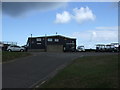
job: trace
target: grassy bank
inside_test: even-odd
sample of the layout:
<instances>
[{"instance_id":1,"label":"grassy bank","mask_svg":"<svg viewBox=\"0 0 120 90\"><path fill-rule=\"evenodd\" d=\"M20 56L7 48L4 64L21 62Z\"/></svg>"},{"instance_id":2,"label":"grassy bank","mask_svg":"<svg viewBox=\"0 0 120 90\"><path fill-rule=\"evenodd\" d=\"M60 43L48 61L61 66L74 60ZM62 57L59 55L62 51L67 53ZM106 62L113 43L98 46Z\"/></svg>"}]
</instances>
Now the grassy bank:
<instances>
[{"instance_id":1,"label":"grassy bank","mask_svg":"<svg viewBox=\"0 0 120 90\"><path fill-rule=\"evenodd\" d=\"M2 54L2 62L7 62L13 60L17 58L23 57L31 55L30 53L26 52L9 52L3 51Z\"/></svg>"},{"instance_id":2,"label":"grassy bank","mask_svg":"<svg viewBox=\"0 0 120 90\"><path fill-rule=\"evenodd\" d=\"M94 56L84 57L74 60L72 64L69 65L58 73L55 77L45 83L38 88L117 88L118 86L118 55L109 55L107 56Z\"/></svg>"}]
</instances>

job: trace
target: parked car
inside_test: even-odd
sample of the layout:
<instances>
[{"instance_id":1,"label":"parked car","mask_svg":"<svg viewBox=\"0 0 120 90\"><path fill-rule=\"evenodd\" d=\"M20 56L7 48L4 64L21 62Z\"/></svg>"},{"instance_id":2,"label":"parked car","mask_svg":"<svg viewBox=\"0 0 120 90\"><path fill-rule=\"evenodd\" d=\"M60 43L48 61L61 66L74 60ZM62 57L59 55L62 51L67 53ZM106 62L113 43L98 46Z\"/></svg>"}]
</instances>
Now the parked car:
<instances>
[{"instance_id":1,"label":"parked car","mask_svg":"<svg viewBox=\"0 0 120 90\"><path fill-rule=\"evenodd\" d=\"M96 52L105 52L106 50L106 45L102 44L97 44L96 47Z\"/></svg>"},{"instance_id":2,"label":"parked car","mask_svg":"<svg viewBox=\"0 0 120 90\"><path fill-rule=\"evenodd\" d=\"M83 46L78 46L77 49L77 51L85 51L85 47Z\"/></svg>"},{"instance_id":3,"label":"parked car","mask_svg":"<svg viewBox=\"0 0 120 90\"><path fill-rule=\"evenodd\" d=\"M12 51L19 51L24 52L26 50L24 49L26 48L15 45L11 45L13 46L8 46L7 51L11 52Z\"/></svg>"},{"instance_id":4,"label":"parked car","mask_svg":"<svg viewBox=\"0 0 120 90\"><path fill-rule=\"evenodd\" d=\"M25 46L20 46L26 49L23 51L26 51L27 53L28 49L27 45L23 45Z\"/></svg>"}]
</instances>

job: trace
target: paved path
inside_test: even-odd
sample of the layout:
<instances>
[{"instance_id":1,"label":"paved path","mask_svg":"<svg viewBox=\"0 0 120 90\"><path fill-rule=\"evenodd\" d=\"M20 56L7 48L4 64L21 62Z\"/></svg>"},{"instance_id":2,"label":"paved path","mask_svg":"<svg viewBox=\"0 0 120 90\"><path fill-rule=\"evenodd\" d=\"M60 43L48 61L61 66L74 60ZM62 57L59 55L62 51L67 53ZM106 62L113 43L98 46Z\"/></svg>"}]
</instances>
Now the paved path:
<instances>
[{"instance_id":1,"label":"paved path","mask_svg":"<svg viewBox=\"0 0 120 90\"><path fill-rule=\"evenodd\" d=\"M31 87L37 83L38 81L42 81L43 79L44 78L48 76L54 71L58 68L60 68L60 66L64 65L72 61L73 59L84 56L103 55L107 54L109 53L48 53L42 52L40 53L33 53L33 55L28 57L23 58L15 60L14 62L6 63L2 65L2 76L3 74L2 80L3 78L2 82L3 88L27 88Z\"/></svg>"}]
</instances>

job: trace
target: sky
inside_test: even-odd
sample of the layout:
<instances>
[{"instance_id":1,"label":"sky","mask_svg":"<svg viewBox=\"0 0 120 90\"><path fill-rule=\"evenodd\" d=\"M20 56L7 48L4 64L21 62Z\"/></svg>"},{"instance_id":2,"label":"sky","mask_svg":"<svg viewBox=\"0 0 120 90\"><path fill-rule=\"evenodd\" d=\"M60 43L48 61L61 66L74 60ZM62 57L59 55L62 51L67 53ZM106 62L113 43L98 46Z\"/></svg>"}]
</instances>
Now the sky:
<instances>
[{"instance_id":1,"label":"sky","mask_svg":"<svg viewBox=\"0 0 120 90\"><path fill-rule=\"evenodd\" d=\"M95 48L96 43L97 44L109 44L114 42L118 42L118 7L117 3L113 2L38 2L15 2L6 2L2 3L2 41L10 41L17 42L19 46L20 45L25 45L29 36L30 37L31 33L33 37L37 37L47 35L47 36L52 35L56 35L56 31L58 35L60 35L67 36L72 38L72 37L77 39L77 46L84 45L86 49L87 48Z\"/></svg>"}]
</instances>

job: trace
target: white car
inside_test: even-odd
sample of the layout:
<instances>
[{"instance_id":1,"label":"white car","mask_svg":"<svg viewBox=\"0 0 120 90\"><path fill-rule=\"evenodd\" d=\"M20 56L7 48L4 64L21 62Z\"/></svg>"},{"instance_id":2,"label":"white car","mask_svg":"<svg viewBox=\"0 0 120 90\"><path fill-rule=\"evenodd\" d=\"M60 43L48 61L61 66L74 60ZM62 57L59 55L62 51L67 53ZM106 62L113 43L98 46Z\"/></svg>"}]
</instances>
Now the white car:
<instances>
[{"instance_id":1,"label":"white car","mask_svg":"<svg viewBox=\"0 0 120 90\"><path fill-rule=\"evenodd\" d=\"M78 46L77 49L77 51L85 51L85 47L83 46Z\"/></svg>"},{"instance_id":2,"label":"white car","mask_svg":"<svg viewBox=\"0 0 120 90\"><path fill-rule=\"evenodd\" d=\"M14 45L10 46L8 46L7 51L11 52L12 51L19 51L24 52L25 50L25 48L23 47L18 46Z\"/></svg>"}]
</instances>

